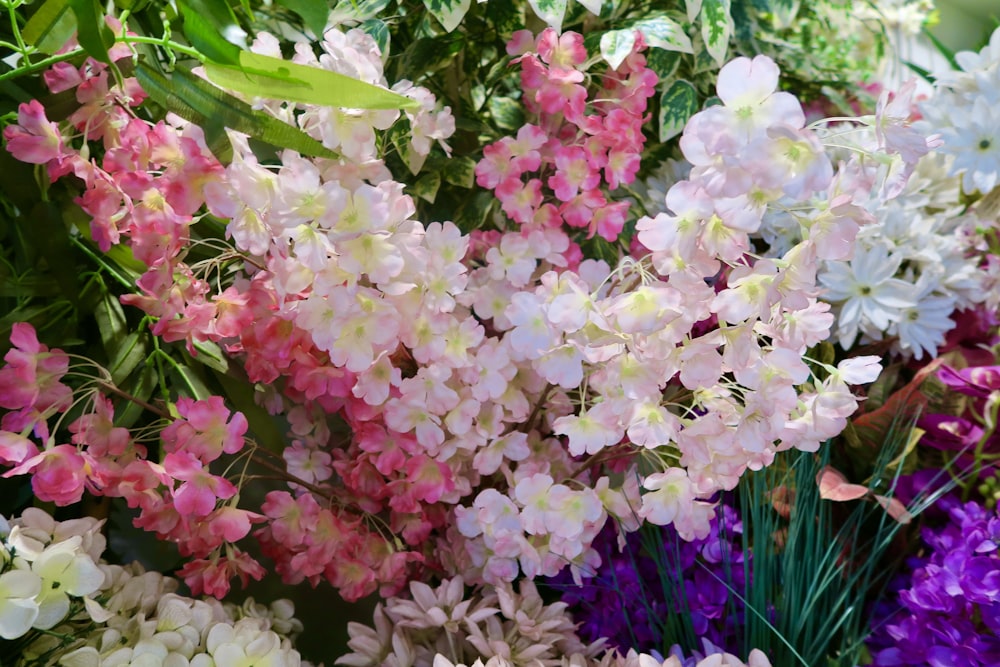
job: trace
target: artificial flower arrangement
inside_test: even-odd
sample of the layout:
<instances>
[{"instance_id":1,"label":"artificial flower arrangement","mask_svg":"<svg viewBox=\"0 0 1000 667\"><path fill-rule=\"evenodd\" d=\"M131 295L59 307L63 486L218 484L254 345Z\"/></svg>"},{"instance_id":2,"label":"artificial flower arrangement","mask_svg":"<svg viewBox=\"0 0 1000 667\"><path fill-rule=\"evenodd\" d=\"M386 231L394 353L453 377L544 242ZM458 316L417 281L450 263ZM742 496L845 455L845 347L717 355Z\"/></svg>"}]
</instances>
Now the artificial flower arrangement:
<instances>
[{"instance_id":1,"label":"artificial flower arrangement","mask_svg":"<svg viewBox=\"0 0 1000 667\"><path fill-rule=\"evenodd\" d=\"M0 452L10 523L0 528L0 660L19 665L299 665L295 635L332 630L296 621L290 602L234 604L233 583L278 576L289 593L306 584L349 602L376 598L371 624L351 623L336 653L304 657L353 667L789 665L994 664L1000 655L1000 522L996 514L1000 244L998 229L1000 30L982 51L954 54L955 71L938 74L932 94L883 90L865 64L885 55L884 26L894 7L867 14L828 1L808 7L775 1L706 0L672 4L551 0L513 2L342 0L338 3L188 1L166 4L2 0L11 21L0 44L14 53L0 79L7 88L1 270L9 344L0 373Z\"/></svg>"}]
</instances>

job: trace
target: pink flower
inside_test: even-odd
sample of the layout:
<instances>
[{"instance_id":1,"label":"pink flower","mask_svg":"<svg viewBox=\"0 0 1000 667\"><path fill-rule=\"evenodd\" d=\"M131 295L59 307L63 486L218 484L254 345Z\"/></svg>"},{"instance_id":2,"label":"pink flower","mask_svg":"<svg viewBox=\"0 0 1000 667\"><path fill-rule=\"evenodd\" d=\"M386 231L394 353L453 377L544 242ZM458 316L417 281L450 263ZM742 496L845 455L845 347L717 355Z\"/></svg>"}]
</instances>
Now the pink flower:
<instances>
[{"instance_id":1,"label":"pink flower","mask_svg":"<svg viewBox=\"0 0 1000 667\"><path fill-rule=\"evenodd\" d=\"M35 164L43 164L61 157L65 154L63 140L57 124L47 120L44 107L36 99L21 104L18 109L18 124L5 127L3 134L7 144L7 150L19 161Z\"/></svg>"},{"instance_id":2,"label":"pink flower","mask_svg":"<svg viewBox=\"0 0 1000 667\"><path fill-rule=\"evenodd\" d=\"M0 370L0 407L15 410L32 407L42 411L53 409L58 411L68 407L72 398L72 390L59 381L68 370L70 360L62 350L54 349L50 351L48 347L39 343L34 328L27 322L18 322L13 325L10 339L13 346L4 357L8 364Z\"/></svg>"},{"instance_id":3,"label":"pink flower","mask_svg":"<svg viewBox=\"0 0 1000 667\"><path fill-rule=\"evenodd\" d=\"M584 44L583 35L570 31L558 35L553 28L547 28L538 36L537 50L542 60L552 66L567 69L575 69L587 60L587 54Z\"/></svg>"},{"instance_id":4,"label":"pink flower","mask_svg":"<svg viewBox=\"0 0 1000 667\"><path fill-rule=\"evenodd\" d=\"M75 447L67 444L56 446L26 460L3 475L7 477L28 473L32 473L31 482L35 496L42 501L53 502L61 507L81 501L87 479L87 472L92 466L90 461L80 454Z\"/></svg>"},{"instance_id":5,"label":"pink flower","mask_svg":"<svg viewBox=\"0 0 1000 667\"><path fill-rule=\"evenodd\" d=\"M230 413L221 396L212 396L207 399L198 401L185 397L179 398L176 404L178 413L184 418L175 421L163 430L162 435L168 451L183 451L195 457L205 464L218 458L224 453L232 454L242 450L244 443L243 437L248 427L246 417L240 412Z\"/></svg>"},{"instance_id":6,"label":"pink flower","mask_svg":"<svg viewBox=\"0 0 1000 667\"><path fill-rule=\"evenodd\" d=\"M182 516L201 517L209 515L215 508L217 500L230 498L237 493L237 488L225 478L212 475L197 459L185 452L171 452L164 459L163 466L169 476L183 482L173 493L174 507Z\"/></svg>"},{"instance_id":7,"label":"pink flower","mask_svg":"<svg viewBox=\"0 0 1000 667\"><path fill-rule=\"evenodd\" d=\"M12 464L17 465L38 454L37 446L29 439L17 433L6 431L0 431L0 462L7 464Z\"/></svg>"},{"instance_id":8,"label":"pink flower","mask_svg":"<svg viewBox=\"0 0 1000 667\"><path fill-rule=\"evenodd\" d=\"M239 577L243 586L247 585L249 577L259 581L266 574L266 570L248 554L234 548L227 548L227 557L217 555L210 559L201 559L188 562L176 573L182 577L190 588L193 595L211 595L220 599L224 598L230 590L230 580L234 577Z\"/></svg>"}]
</instances>

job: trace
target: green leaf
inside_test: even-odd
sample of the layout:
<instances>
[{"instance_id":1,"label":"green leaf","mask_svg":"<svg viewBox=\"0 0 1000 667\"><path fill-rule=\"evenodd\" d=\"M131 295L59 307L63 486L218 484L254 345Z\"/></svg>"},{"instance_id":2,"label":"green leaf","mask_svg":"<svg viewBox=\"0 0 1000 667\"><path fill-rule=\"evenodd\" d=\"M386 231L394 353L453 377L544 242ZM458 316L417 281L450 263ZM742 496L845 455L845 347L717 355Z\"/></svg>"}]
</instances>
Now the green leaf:
<instances>
[{"instance_id":1,"label":"green leaf","mask_svg":"<svg viewBox=\"0 0 1000 667\"><path fill-rule=\"evenodd\" d=\"M666 85L676 72L681 60L681 53L674 51L668 51L661 49L649 49L645 54L647 62L647 67L655 72L658 78L658 84L662 85Z\"/></svg>"},{"instance_id":2,"label":"green leaf","mask_svg":"<svg viewBox=\"0 0 1000 667\"><path fill-rule=\"evenodd\" d=\"M925 26L922 29L922 33L928 38L937 50L948 62L953 70L957 70L961 69L955 57L955 52L950 49L945 45Z\"/></svg>"},{"instance_id":3,"label":"green leaf","mask_svg":"<svg viewBox=\"0 0 1000 667\"><path fill-rule=\"evenodd\" d=\"M137 367L148 358L148 354L145 342L145 335L133 332L125 336L114 350L114 354L110 356L108 368L112 375L112 381L117 386L121 386Z\"/></svg>"},{"instance_id":4,"label":"green leaf","mask_svg":"<svg viewBox=\"0 0 1000 667\"><path fill-rule=\"evenodd\" d=\"M359 28L374 39L384 62L389 53L391 37L389 29L384 21L377 19L367 19L360 24Z\"/></svg>"},{"instance_id":5,"label":"green leaf","mask_svg":"<svg viewBox=\"0 0 1000 667\"><path fill-rule=\"evenodd\" d=\"M44 53L53 54L64 46L73 35L76 29L76 18L69 5L68 0L46 0L31 17L22 31L22 37L26 43L31 44Z\"/></svg>"},{"instance_id":6,"label":"green leaf","mask_svg":"<svg viewBox=\"0 0 1000 667\"><path fill-rule=\"evenodd\" d=\"M31 223L24 226L26 237L44 258L49 270L59 285L61 291L71 302L79 301L79 276L77 272L67 229L60 208L52 201L36 203L27 218Z\"/></svg>"},{"instance_id":7,"label":"green leaf","mask_svg":"<svg viewBox=\"0 0 1000 667\"><path fill-rule=\"evenodd\" d=\"M314 0L277 0L277 4L283 6L299 16L303 21L304 25L319 39L325 32L330 12L329 5L325 2Z\"/></svg>"},{"instance_id":8,"label":"green leaf","mask_svg":"<svg viewBox=\"0 0 1000 667\"><path fill-rule=\"evenodd\" d=\"M179 395L185 395L196 400L206 400L214 394L207 386L199 373L188 364L178 362L178 363L169 366L169 375L178 375L180 379L179 390ZM187 355L185 352L185 357L192 358Z\"/></svg>"},{"instance_id":9,"label":"green leaf","mask_svg":"<svg viewBox=\"0 0 1000 667\"><path fill-rule=\"evenodd\" d=\"M181 69L174 70L171 80L141 61L136 68L136 75L142 88L157 104L189 121L203 126L214 120L223 123L226 127L246 134L277 147L291 149L307 156L334 158L339 156L302 131L262 112L254 110L247 104L196 76ZM220 146L210 146L215 154Z\"/></svg>"},{"instance_id":10,"label":"green leaf","mask_svg":"<svg viewBox=\"0 0 1000 667\"><path fill-rule=\"evenodd\" d=\"M439 188L441 183L441 175L437 171L424 174L414 185L410 186L410 190L413 195L430 203L434 203Z\"/></svg>"},{"instance_id":11,"label":"green leaf","mask_svg":"<svg viewBox=\"0 0 1000 667\"><path fill-rule=\"evenodd\" d=\"M800 9L801 0L771 0L771 10L773 13L773 22L775 26L780 29L791 27Z\"/></svg>"},{"instance_id":12,"label":"green leaf","mask_svg":"<svg viewBox=\"0 0 1000 667\"><path fill-rule=\"evenodd\" d=\"M660 98L659 125L659 140L664 142L681 133L691 116L698 111L697 91L692 84L684 80L676 80L667 90L663 92Z\"/></svg>"},{"instance_id":13,"label":"green leaf","mask_svg":"<svg viewBox=\"0 0 1000 667\"><path fill-rule=\"evenodd\" d=\"M529 0L529 4L537 16L546 24L559 32L566 11L568 0Z\"/></svg>"},{"instance_id":14,"label":"green leaf","mask_svg":"<svg viewBox=\"0 0 1000 667\"><path fill-rule=\"evenodd\" d=\"M339 0L328 19L329 23L335 25L346 22L357 22L376 17L390 4L390 0ZM302 0L303 2L320 4L321 0Z\"/></svg>"},{"instance_id":15,"label":"green leaf","mask_svg":"<svg viewBox=\"0 0 1000 667\"><path fill-rule=\"evenodd\" d=\"M466 198L455 213L455 224L466 234L476 229L483 227L487 220L496 200L492 193L480 190L470 197Z\"/></svg>"},{"instance_id":16,"label":"green leaf","mask_svg":"<svg viewBox=\"0 0 1000 667\"><path fill-rule=\"evenodd\" d=\"M127 323L124 311L118 298L106 290L106 286L102 285L103 292L94 307L94 316L97 323L103 346L108 358L112 358L121 347L127 332Z\"/></svg>"},{"instance_id":17,"label":"green leaf","mask_svg":"<svg viewBox=\"0 0 1000 667\"><path fill-rule=\"evenodd\" d=\"M523 108L516 100L508 97L491 97L488 103L490 113L496 125L501 129L510 131L516 130L524 125L525 119Z\"/></svg>"},{"instance_id":18,"label":"green leaf","mask_svg":"<svg viewBox=\"0 0 1000 667\"><path fill-rule=\"evenodd\" d=\"M632 51L635 43L635 31L632 29L622 29L607 32L602 35L600 39L600 51L602 56L612 69L616 70Z\"/></svg>"},{"instance_id":19,"label":"green leaf","mask_svg":"<svg viewBox=\"0 0 1000 667\"><path fill-rule=\"evenodd\" d=\"M442 172L445 181L454 185L468 189L473 188L475 177L475 161L465 155L447 160Z\"/></svg>"},{"instance_id":20,"label":"green leaf","mask_svg":"<svg viewBox=\"0 0 1000 667\"><path fill-rule=\"evenodd\" d=\"M730 0L703 0L701 11L702 35L708 52L720 67L725 61L729 40L732 34L733 27L730 12Z\"/></svg>"},{"instance_id":21,"label":"green leaf","mask_svg":"<svg viewBox=\"0 0 1000 667\"><path fill-rule=\"evenodd\" d=\"M439 21L446 32L451 32L457 28L468 11L471 5L471 0L423 0L426 9Z\"/></svg>"},{"instance_id":22,"label":"green leaf","mask_svg":"<svg viewBox=\"0 0 1000 667\"><path fill-rule=\"evenodd\" d=\"M81 47L92 57L101 62L110 63L108 51L114 43L114 35L105 22L105 16L103 11L96 0L67 0L76 18L77 30L77 39Z\"/></svg>"},{"instance_id":23,"label":"green leaf","mask_svg":"<svg viewBox=\"0 0 1000 667\"><path fill-rule=\"evenodd\" d=\"M195 359L204 365L212 369L225 373L228 369L228 360L218 345L211 341L194 341L193 345L198 354Z\"/></svg>"},{"instance_id":24,"label":"green leaf","mask_svg":"<svg viewBox=\"0 0 1000 667\"><path fill-rule=\"evenodd\" d=\"M450 35L443 35L436 38L421 38L409 45L403 55L402 70L408 72L412 72L416 80L453 64L455 54L460 50L462 42ZM461 33L454 33L454 35L461 35Z\"/></svg>"},{"instance_id":25,"label":"green leaf","mask_svg":"<svg viewBox=\"0 0 1000 667\"><path fill-rule=\"evenodd\" d=\"M903 61L904 66L905 65L921 78L931 85L935 84L936 78L929 70L909 61Z\"/></svg>"},{"instance_id":26,"label":"green leaf","mask_svg":"<svg viewBox=\"0 0 1000 667\"><path fill-rule=\"evenodd\" d=\"M382 88L336 72L245 51L240 51L239 56L239 65L234 66L211 62L205 62L205 70L210 80L221 87L251 96L324 106L361 109L417 109L421 106L417 101Z\"/></svg>"},{"instance_id":27,"label":"green leaf","mask_svg":"<svg viewBox=\"0 0 1000 667\"><path fill-rule=\"evenodd\" d=\"M146 363L140 373L132 377L132 381L122 387L128 394L144 402L149 402L157 385L157 375L153 361L147 356ZM114 425L128 428L132 427L146 412L145 408L132 401L126 401L122 406L116 406L114 421ZM128 378L130 374L120 373L124 378Z\"/></svg>"},{"instance_id":28,"label":"green leaf","mask_svg":"<svg viewBox=\"0 0 1000 667\"><path fill-rule=\"evenodd\" d=\"M185 35L196 49L206 58L217 63L235 65L239 63L240 48L223 37L227 26L214 19L208 11L200 12L183 2L180 6L184 20L184 31Z\"/></svg>"},{"instance_id":29,"label":"green leaf","mask_svg":"<svg viewBox=\"0 0 1000 667\"><path fill-rule=\"evenodd\" d=\"M648 46L657 48L685 53L694 53L691 40L685 32L682 26L675 21L666 16L657 16L644 19L633 23L632 27L639 30L643 35Z\"/></svg>"}]
</instances>

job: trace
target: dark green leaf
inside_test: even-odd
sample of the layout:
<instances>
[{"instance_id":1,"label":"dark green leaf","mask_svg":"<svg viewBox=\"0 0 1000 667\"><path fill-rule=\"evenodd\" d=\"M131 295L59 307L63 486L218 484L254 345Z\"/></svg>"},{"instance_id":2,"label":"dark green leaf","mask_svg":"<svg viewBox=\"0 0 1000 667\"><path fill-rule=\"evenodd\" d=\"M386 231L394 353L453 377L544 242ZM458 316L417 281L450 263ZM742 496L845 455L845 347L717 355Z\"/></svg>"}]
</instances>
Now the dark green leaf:
<instances>
[{"instance_id":1,"label":"dark green leaf","mask_svg":"<svg viewBox=\"0 0 1000 667\"><path fill-rule=\"evenodd\" d=\"M60 208L52 201L36 203L28 217L30 224L24 225L24 231L27 237L44 258L49 270L57 281L63 294L72 302L78 301L79 297L78 277L67 230Z\"/></svg>"},{"instance_id":2,"label":"dark green leaf","mask_svg":"<svg viewBox=\"0 0 1000 667\"><path fill-rule=\"evenodd\" d=\"M491 115L498 128L510 131L514 131L524 125L525 119L524 113L522 105L512 98L506 97L491 97L488 103Z\"/></svg>"},{"instance_id":3,"label":"dark green leaf","mask_svg":"<svg viewBox=\"0 0 1000 667\"><path fill-rule=\"evenodd\" d=\"M114 43L114 35L105 22L105 15L96 0L67 0L76 18L77 30L77 39L81 47L92 57L101 62L110 63L108 51Z\"/></svg>"},{"instance_id":4,"label":"dark green leaf","mask_svg":"<svg viewBox=\"0 0 1000 667\"><path fill-rule=\"evenodd\" d=\"M466 234L484 226L496 200L492 193L480 190L465 200L459 207L455 215L455 224Z\"/></svg>"},{"instance_id":5,"label":"dark green leaf","mask_svg":"<svg viewBox=\"0 0 1000 667\"><path fill-rule=\"evenodd\" d=\"M441 175L437 172L431 172L425 174L414 184L410 187L410 191L413 195L430 203L434 203L441 181Z\"/></svg>"},{"instance_id":6,"label":"dark green leaf","mask_svg":"<svg viewBox=\"0 0 1000 667\"><path fill-rule=\"evenodd\" d=\"M674 51L668 51L663 49L653 48L645 52L647 63L647 67L656 73L660 84L666 84L672 79L681 61L681 53Z\"/></svg>"},{"instance_id":7,"label":"dark green leaf","mask_svg":"<svg viewBox=\"0 0 1000 667\"><path fill-rule=\"evenodd\" d=\"M145 334L131 332L121 339L118 346L110 356L108 368L112 375L112 381L117 386L122 386L135 369L148 358L148 354L145 342Z\"/></svg>"},{"instance_id":8,"label":"dark green leaf","mask_svg":"<svg viewBox=\"0 0 1000 667\"><path fill-rule=\"evenodd\" d=\"M277 0L278 4L285 7L296 14L302 19L304 24L317 38L322 37L325 31L330 12L329 5L325 1L311 0Z\"/></svg>"},{"instance_id":9,"label":"dark green leaf","mask_svg":"<svg viewBox=\"0 0 1000 667\"><path fill-rule=\"evenodd\" d=\"M46 0L32 16L22 31L22 36L25 42L33 45L43 53L52 54L62 48L73 35L76 28L76 20L67 0Z\"/></svg>"},{"instance_id":10,"label":"dark green leaf","mask_svg":"<svg viewBox=\"0 0 1000 667\"><path fill-rule=\"evenodd\" d=\"M167 79L163 74L140 62L136 69L136 74L143 89L156 103L194 123L204 125L214 118L219 119L229 128L249 135L277 147L291 149L308 156L335 158L339 156L302 131L262 112L254 110L247 104L198 77L181 69L175 70L171 79Z\"/></svg>"},{"instance_id":11,"label":"dark green leaf","mask_svg":"<svg viewBox=\"0 0 1000 667\"><path fill-rule=\"evenodd\" d=\"M916 64L909 61L903 61L904 66L905 65L924 80L933 85L937 78L928 70Z\"/></svg>"},{"instance_id":12,"label":"dark green leaf","mask_svg":"<svg viewBox=\"0 0 1000 667\"><path fill-rule=\"evenodd\" d=\"M442 170L442 174L445 181L454 185L468 189L473 187L475 179L475 161L466 156L457 156L446 161Z\"/></svg>"},{"instance_id":13,"label":"dark green leaf","mask_svg":"<svg viewBox=\"0 0 1000 667\"><path fill-rule=\"evenodd\" d=\"M204 365L214 370L224 373L228 371L228 360L220 348L216 343L209 341L195 341L193 345L198 354L195 359Z\"/></svg>"},{"instance_id":14,"label":"dark green leaf","mask_svg":"<svg viewBox=\"0 0 1000 667\"><path fill-rule=\"evenodd\" d=\"M122 346L127 332L127 323L124 311L118 298L107 290L103 283L99 283L103 291L94 307L94 313L102 343L108 358L112 358Z\"/></svg>"},{"instance_id":15,"label":"dark green leaf","mask_svg":"<svg viewBox=\"0 0 1000 667\"><path fill-rule=\"evenodd\" d=\"M149 402L157 385L157 375L153 362L147 358L146 363L137 375L126 374L119 371L119 375L125 375L126 383L122 388L130 395L144 402ZM135 402L127 401L116 407L114 422L116 426L130 428L140 420L146 413L146 409ZM130 375L131 375L131 382L126 382Z\"/></svg>"},{"instance_id":16,"label":"dark green leaf","mask_svg":"<svg viewBox=\"0 0 1000 667\"><path fill-rule=\"evenodd\" d=\"M216 378L234 407L242 413L247 418L249 430L255 437L258 444L273 452L280 454L284 448L284 434L272 416L254 400L255 387L245 378L237 378L224 373L214 372Z\"/></svg>"}]
</instances>

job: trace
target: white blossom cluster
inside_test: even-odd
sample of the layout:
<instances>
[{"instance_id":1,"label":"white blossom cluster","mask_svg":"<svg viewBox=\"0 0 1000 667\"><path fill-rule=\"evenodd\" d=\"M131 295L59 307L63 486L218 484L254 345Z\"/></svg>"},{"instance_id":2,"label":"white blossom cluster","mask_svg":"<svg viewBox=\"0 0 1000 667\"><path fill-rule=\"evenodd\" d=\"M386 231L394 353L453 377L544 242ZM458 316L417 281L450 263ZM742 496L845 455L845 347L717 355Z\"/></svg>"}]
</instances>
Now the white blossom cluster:
<instances>
[{"instance_id":1,"label":"white blossom cluster","mask_svg":"<svg viewBox=\"0 0 1000 667\"><path fill-rule=\"evenodd\" d=\"M979 220L972 214L961 214L957 179L947 177L952 158L940 153L931 153L920 160L909 182L901 194L873 212L873 222L860 228L856 238L854 256L850 261L826 261L817 277L825 290L821 298L834 305L837 316L836 339L845 350L857 340L864 344L891 338L893 351L907 358L934 357L949 331L955 327L958 312L975 308L988 294L988 276L982 268L982 237Z\"/></svg>"},{"instance_id":2,"label":"white blossom cluster","mask_svg":"<svg viewBox=\"0 0 1000 667\"><path fill-rule=\"evenodd\" d=\"M18 519L8 522L0 517L0 636L7 644L0 643L0 655L6 655L4 664L73 667L297 667L303 664L290 639L302 629L290 601L278 601L268 607L249 600L241 606L224 605L214 599L196 600L176 594L178 580L145 570L138 563L127 567L108 564L99 559L107 543L100 531L103 522L88 518L58 522L41 509L29 508Z\"/></svg>"},{"instance_id":3,"label":"white blossom cluster","mask_svg":"<svg viewBox=\"0 0 1000 667\"><path fill-rule=\"evenodd\" d=\"M943 144L939 150L956 158L950 167L950 175L962 175L962 188L967 193L979 192L986 195L1000 183L1000 29L996 29L987 45L978 53L965 51L955 54L955 60L961 69L936 74L936 93L920 107L927 126L940 133Z\"/></svg>"},{"instance_id":4,"label":"white blossom cluster","mask_svg":"<svg viewBox=\"0 0 1000 667\"><path fill-rule=\"evenodd\" d=\"M441 667L441 656L449 656L453 662L471 664L476 660L487 659L490 666L519 667L558 667L571 664L583 667L593 664L602 647L601 643L588 646L581 643L564 603L545 604L531 581L522 581L517 592L507 582L467 596L464 579L455 577L434 588L419 582L410 582L410 599L394 597L376 607L373 627L351 622L348 627L351 653L338 659L336 664L348 667Z\"/></svg>"}]
</instances>

